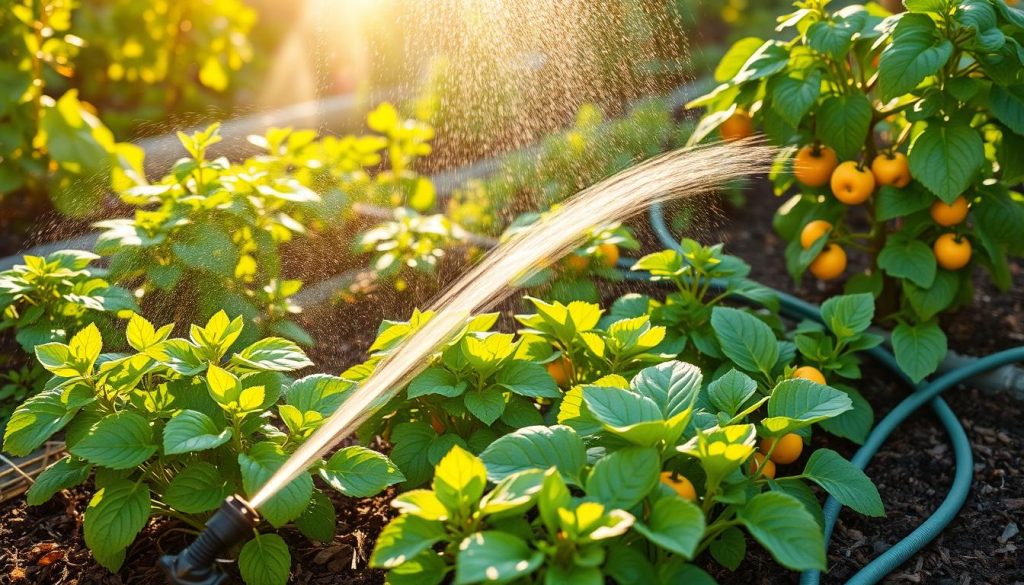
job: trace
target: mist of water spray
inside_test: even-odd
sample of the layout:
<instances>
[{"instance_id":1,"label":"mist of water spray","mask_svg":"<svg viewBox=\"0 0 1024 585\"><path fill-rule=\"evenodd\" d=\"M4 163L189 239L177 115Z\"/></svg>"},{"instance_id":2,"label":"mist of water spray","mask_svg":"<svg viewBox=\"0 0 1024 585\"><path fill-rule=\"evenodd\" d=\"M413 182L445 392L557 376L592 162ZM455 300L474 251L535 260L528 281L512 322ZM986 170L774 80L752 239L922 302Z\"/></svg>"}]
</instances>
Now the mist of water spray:
<instances>
[{"instance_id":1,"label":"mist of water spray","mask_svg":"<svg viewBox=\"0 0 1024 585\"><path fill-rule=\"evenodd\" d=\"M728 181L766 170L773 156L773 150L756 142L746 142L699 147L671 152L624 171L577 194L558 210L491 251L483 260L455 283L430 306L435 316L378 365L374 373L363 382L346 401L284 464L250 501L257 508L358 427L378 408L387 402L427 365L431 356L460 330L469 316L487 309L513 292L516 283L532 272L564 255L577 246L589 228L630 217L655 202L704 194Z\"/></svg>"}]
</instances>

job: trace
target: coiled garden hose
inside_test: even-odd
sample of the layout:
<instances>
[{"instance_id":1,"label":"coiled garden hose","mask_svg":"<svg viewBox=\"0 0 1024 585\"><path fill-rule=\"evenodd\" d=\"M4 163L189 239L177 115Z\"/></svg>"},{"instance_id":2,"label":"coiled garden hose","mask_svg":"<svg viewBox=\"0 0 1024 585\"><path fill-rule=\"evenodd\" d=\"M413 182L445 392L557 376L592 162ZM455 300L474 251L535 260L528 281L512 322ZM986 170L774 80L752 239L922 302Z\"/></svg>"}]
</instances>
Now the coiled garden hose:
<instances>
[{"instance_id":1,"label":"coiled garden hose","mask_svg":"<svg viewBox=\"0 0 1024 585\"><path fill-rule=\"evenodd\" d=\"M877 424L850 461L862 471L894 430L925 403L929 404L949 436L953 448L955 464L954 480L942 504L911 533L866 565L847 581L847 585L867 585L876 583L900 566L934 539L956 516L968 496L973 474L973 457L967 435L952 409L939 395L959 383L981 373L1024 360L1024 346L993 354L951 371L930 382L915 385L902 371L891 352L880 346L866 352L914 390ZM791 319L809 319L821 322L820 307L778 290L771 289L780 301L780 314ZM663 246L678 250L680 246L666 225L663 207L658 203L649 208L650 225ZM842 505L830 496L824 506L824 540L827 548ZM635 259L623 258L618 263L626 279L649 281L649 275L630 271ZM820 580L820 571L810 570L801 574L800 585L816 585Z\"/></svg>"}]
</instances>

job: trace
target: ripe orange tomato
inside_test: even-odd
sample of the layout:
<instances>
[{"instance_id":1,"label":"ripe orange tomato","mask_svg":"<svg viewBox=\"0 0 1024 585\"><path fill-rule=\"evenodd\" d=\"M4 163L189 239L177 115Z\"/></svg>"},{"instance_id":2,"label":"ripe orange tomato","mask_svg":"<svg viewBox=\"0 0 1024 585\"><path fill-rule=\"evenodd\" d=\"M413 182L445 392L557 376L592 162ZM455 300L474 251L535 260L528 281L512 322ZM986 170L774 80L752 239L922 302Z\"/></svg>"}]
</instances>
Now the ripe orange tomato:
<instances>
[{"instance_id":1,"label":"ripe orange tomato","mask_svg":"<svg viewBox=\"0 0 1024 585\"><path fill-rule=\"evenodd\" d=\"M800 234L800 241L802 249L808 249L820 238L828 232L832 230L833 226L830 222L823 220L813 220L805 225Z\"/></svg>"},{"instance_id":2,"label":"ripe orange tomato","mask_svg":"<svg viewBox=\"0 0 1024 585\"><path fill-rule=\"evenodd\" d=\"M573 368L571 363L565 356L561 356L560 358L551 362L546 365L546 369L555 381L558 386L563 387L569 386L573 375Z\"/></svg>"},{"instance_id":3,"label":"ripe orange tomato","mask_svg":"<svg viewBox=\"0 0 1024 585\"><path fill-rule=\"evenodd\" d=\"M847 256L843 248L836 244L828 244L824 250L813 260L809 267L810 272L817 278L824 281L835 279L842 275L846 268L847 264Z\"/></svg>"},{"instance_id":4,"label":"ripe orange tomato","mask_svg":"<svg viewBox=\"0 0 1024 585\"><path fill-rule=\"evenodd\" d=\"M776 471L774 463L770 460L765 458L763 454L755 452L749 464L750 473L752 476L756 474L759 468L763 467L762 475L770 479L774 479Z\"/></svg>"},{"instance_id":5,"label":"ripe orange tomato","mask_svg":"<svg viewBox=\"0 0 1024 585\"><path fill-rule=\"evenodd\" d=\"M826 384L826 380L822 372L813 366L802 366L793 371L793 378L802 378L824 385Z\"/></svg>"},{"instance_id":6,"label":"ripe orange tomato","mask_svg":"<svg viewBox=\"0 0 1024 585\"><path fill-rule=\"evenodd\" d=\"M660 481L665 484L671 487L679 496L688 501L695 502L697 499L697 493L692 483L684 476L676 474L674 479L672 471L665 471L660 474Z\"/></svg>"},{"instance_id":7,"label":"ripe orange tomato","mask_svg":"<svg viewBox=\"0 0 1024 585\"><path fill-rule=\"evenodd\" d=\"M871 170L878 184L887 186L890 185L898 188L902 188L909 184L911 177L909 167L908 160L905 154L898 152L892 153L883 153L876 156L873 161L871 166Z\"/></svg>"},{"instance_id":8,"label":"ripe orange tomato","mask_svg":"<svg viewBox=\"0 0 1024 585\"><path fill-rule=\"evenodd\" d=\"M790 433L776 439L770 438L763 439L760 444L760 449L761 453L767 455L771 451L770 460L778 464L789 464L797 460L801 455L803 447L803 438L794 433Z\"/></svg>"},{"instance_id":9,"label":"ripe orange tomato","mask_svg":"<svg viewBox=\"0 0 1024 585\"><path fill-rule=\"evenodd\" d=\"M570 271L577 274L582 274L586 272L590 265L590 258L584 255L573 253L566 257L565 262Z\"/></svg>"},{"instance_id":10,"label":"ripe orange tomato","mask_svg":"<svg viewBox=\"0 0 1024 585\"><path fill-rule=\"evenodd\" d=\"M961 238L952 233L947 233L940 236L935 242L933 246L933 251L939 266L947 270L959 270L968 264L972 255L972 248L968 238Z\"/></svg>"},{"instance_id":11,"label":"ripe orange tomato","mask_svg":"<svg viewBox=\"0 0 1024 585\"><path fill-rule=\"evenodd\" d=\"M952 205L948 205L941 201L937 201L933 203L930 209L930 214L933 220L938 224L945 227L949 227L960 224L966 219L969 210L967 201L962 196L956 198Z\"/></svg>"},{"instance_id":12,"label":"ripe orange tomato","mask_svg":"<svg viewBox=\"0 0 1024 585\"><path fill-rule=\"evenodd\" d=\"M838 159L834 150L826 146L821 146L816 149L814 145L805 145L798 152L794 160L793 169L795 178L801 183L810 187L821 187L828 183L831 176L838 165Z\"/></svg>"},{"instance_id":13,"label":"ripe orange tomato","mask_svg":"<svg viewBox=\"0 0 1024 585\"><path fill-rule=\"evenodd\" d=\"M619 246L609 243L599 245L598 250L601 259L605 266L610 268L615 267L620 255Z\"/></svg>"},{"instance_id":14,"label":"ripe orange tomato","mask_svg":"<svg viewBox=\"0 0 1024 585\"><path fill-rule=\"evenodd\" d=\"M727 141L734 141L752 136L754 132L754 127L752 119L746 112L737 110L734 114L724 121L719 127L719 131L723 139Z\"/></svg>"},{"instance_id":15,"label":"ripe orange tomato","mask_svg":"<svg viewBox=\"0 0 1024 585\"><path fill-rule=\"evenodd\" d=\"M874 192L876 180L872 172L863 168L855 161L847 161L838 165L831 177L830 184L833 195L841 202L847 205L854 205L861 204L869 198Z\"/></svg>"}]
</instances>

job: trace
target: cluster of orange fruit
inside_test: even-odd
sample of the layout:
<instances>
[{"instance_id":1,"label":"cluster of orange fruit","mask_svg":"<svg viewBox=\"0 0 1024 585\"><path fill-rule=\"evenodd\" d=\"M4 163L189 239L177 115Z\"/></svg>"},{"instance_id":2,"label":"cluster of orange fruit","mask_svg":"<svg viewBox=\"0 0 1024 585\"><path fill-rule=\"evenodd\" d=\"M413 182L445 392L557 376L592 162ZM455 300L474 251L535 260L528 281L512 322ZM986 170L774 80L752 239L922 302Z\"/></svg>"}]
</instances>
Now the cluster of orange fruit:
<instances>
[{"instance_id":1,"label":"cluster of orange fruit","mask_svg":"<svg viewBox=\"0 0 1024 585\"><path fill-rule=\"evenodd\" d=\"M620 251L617 244L605 243L599 245L597 255L600 261L605 267L612 268L616 265L620 256ZM591 265L591 256L577 253L574 253L567 256L565 260L566 265L570 271L576 274L582 274L588 271Z\"/></svg>"},{"instance_id":2,"label":"cluster of orange fruit","mask_svg":"<svg viewBox=\"0 0 1024 585\"><path fill-rule=\"evenodd\" d=\"M829 147L815 144L802 146L794 159L794 176L801 183L812 188L821 188L828 184L837 200L847 205L857 205L865 202L875 191L877 186L892 186L902 188L910 184L911 176L907 156L899 152L885 152L875 157L869 168L855 161L840 162L834 150ZM933 243L933 251L940 267L949 270L960 270L971 260L972 250L970 242L954 233L944 233ZM808 267L811 272L819 280L831 280L843 275L847 265L847 253L838 243L830 242ZM930 207L931 218L940 226L951 227L962 223L968 215L968 202L960 195L950 206L939 200ZM755 131L752 118L745 112L737 111L721 124L719 131L724 140L730 141L750 137ZM805 226L800 236L801 247L808 249L821 237L832 230L832 224L823 220L813 220Z\"/></svg>"},{"instance_id":3,"label":"cluster of orange fruit","mask_svg":"<svg viewBox=\"0 0 1024 585\"><path fill-rule=\"evenodd\" d=\"M865 202L879 186L905 187L912 181L907 156L899 152L884 152L876 156L869 169L855 161L839 162L835 150L823 145L806 145L798 151L794 161L794 176L801 184L815 188L829 185L834 196L845 205L857 205ZM933 251L940 267L949 270L957 270L967 265L972 253L970 241L953 233L945 233L934 242ZM838 243L829 243L809 267L812 274L820 280L830 280L839 277L845 270L847 262L846 253ZM950 227L963 223L968 214L968 202L960 195L951 205L937 200L930 208L931 217L939 226ZM805 225L800 236L801 247L808 249L821 237L832 230L832 224L823 220L814 220Z\"/></svg>"}]
</instances>

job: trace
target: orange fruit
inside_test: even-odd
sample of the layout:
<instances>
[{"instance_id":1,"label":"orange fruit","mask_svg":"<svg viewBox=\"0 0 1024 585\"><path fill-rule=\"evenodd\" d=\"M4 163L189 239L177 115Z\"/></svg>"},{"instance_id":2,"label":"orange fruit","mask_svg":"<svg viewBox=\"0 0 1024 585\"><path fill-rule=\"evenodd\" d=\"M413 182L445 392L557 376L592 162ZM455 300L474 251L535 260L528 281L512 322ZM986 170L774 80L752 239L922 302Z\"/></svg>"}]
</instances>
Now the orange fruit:
<instances>
[{"instance_id":1,"label":"orange fruit","mask_svg":"<svg viewBox=\"0 0 1024 585\"><path fill-rule=\"evenodd\" d=\"M930 214L933 220L938 224L945 227L950 227L962 223L966 218L968 214L968 202L961 196L955 199L952 205L948 205L941 201L937 201L933 203L930 209Z\"/></svg>"},{"instance_id":2,"label":"orange fruit","mask_svg":"<svg viewBox=\"0 0 1024 585\"><path fill-rule=\"evenodd\" d=\"M967 238L961 238L952 233L947 233L940 236L935 242L933 246L933 251L939 266L947 270L959 270L968 264L971 258L972 252L971 244Z\"/></svg>"},{"instance_id":3,"label":"orange fruit","mask_svg":"<svg viewBox=\"0 0 1024 585\"><path fill-rule=\"evenodd\" d=\"M679 496L688 501L693 502L697 500L697 493L692 483L684 476L676 474L673 479L674 472L670 471L665 471L660 474L660 481L673 489Z\"/></svg>"},{"instance_id":4,"label":"orange fruit","mask_svg":"<svg viewBox=\"0 0 1024 585\"><path fill-rule=\"evenodd\" d=\"M813 366L801 366L795 370L792 374L794 378L800 378L805 379L824 385L826 384L826 380L822 372Z\"/></svg>"},{"instance_id":5,"label":"orange fruit","mask_svg":"<svg viewBox=\"0 0 1024 585\"><path fill-rule=\"evenodd\" d=\"M833 195L841 202L847 205L854 205L861 204L869 198L874 191L876 182L874 174L870 171L861 167L856 161L847 161L838 165L831 176L830 183Z\"/></svg>"},{"instance_id":6,"label":"orange fruit","mask_svg":"<svg viewBox=\"0 0 1024 585\"><path fill-rule=\"evenodd\" d=\"M898 188L902 188L909 184L911 178L907 156L899 152L892 153L883 153L876 156L873 161L871 166L871 170L877 183L884 186L894 186Z\"/></svg>"},{"instance_id":7,"label":"orange fruit","mask_svg":"<svg viewBox=\"0 0 1024 585\"><path fill-rule=\"evenodd\" d=\"M838 165L838 159L834 150L826 146L821 146L816 150L814 145L805 145L798 152L794 160L793 169L795 178L801 183L810 187L822 187L828 183L832 174Z\"/></svg>"},{"instance_id":8,"label":"orange fruit","mask_svg":"<svg viewBox=\"0 0 1024 585\"><path fill-rule=\"evenodd\" d=\"M803 447L803 438L794 433L789 433L777 439L769 438L763 439L760 444L760 449L761 453L766 455L771 451L770 460L778 464L789 464L795 461L800 457Z\"/></svg>"},{"instance_id":9,"label":"orange fruit","mask_svg":"<svg viewBox=\"0 0 1024 585\"><path fill-rule=\"evenodd\" d=\"M802 249L808 249L821 237L833 229L833 225L829 222L824 220L813 220L805 225L800 234L800 241Z\"/></svg>"},{"instance_id":10,"label":"orange fruit","mask_svg":"<svg viewBox=\"0 0 1024 585\"><path fill-rule=\"evenodd\" d=\"M817 278L824 281L835 279L842 275L846 268L847 264L847 256L843 248L836 244L828 244L824 250L812 261L809 267L810 272Z\"/></svg>"},{"instance_id":11,"label":"orange fruit","mask_svg":"<svg viewBox=\"0 0 1024 585\"><path fill-rule=\"evenodd\" d=\"M555 381L558 386L565 387L569 385L573 374L573 368L571 362L563 356L558 359L551 362L546 365L546 369Z\"/></svg>"},{"instance_id":12,"label":"orange fruit","mask_svg":"<svg viewBox=\"0 0 1024 585\"><path fill-rule=\"evenodd\" d=\"M615 267L620 255L619 247L615 244L607 243L605 244L601 244L598 248L599 256L606 267Z\"/></svg>"},{"instance_id":13,"label":"orange fruit","mask_svg":"<svg viewBox=\"0 0 1024 585\"><path fill-rule=\"evenodd\" d=\"M723 139L727 141L738 140L752 136L754 132L754 127L752 119L746 112L738 110L719 126L719 131Z\"/></svg>"},{"instance_id":14,"label":"orange fruit","mask_svg":"<svg viewBox=\"0 0 1024 585\"><path fill-rule=\"evenodd\" d=\"M774 479L776 470L775 469L775 465L772 461L765 458L763 454L759 453L754 453L749 465L750 472L752 476L756 474L761 467L763 467L761 475L770 479Z\"/></svg>"},{"instance_id":15,"label":"orange fruit","mask_svg":"<svg viewBox=\"0 0 1024 585\"><path fill-rule=\"evenodd\" d=\"M574 253L565 258L565 263L572 272L579 274L583 274L589 269L590 263L590 258L587 256Z\"/></svg>"}]
</instances>

